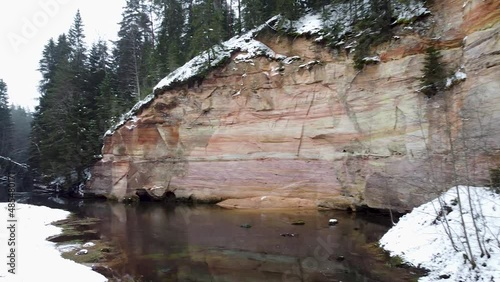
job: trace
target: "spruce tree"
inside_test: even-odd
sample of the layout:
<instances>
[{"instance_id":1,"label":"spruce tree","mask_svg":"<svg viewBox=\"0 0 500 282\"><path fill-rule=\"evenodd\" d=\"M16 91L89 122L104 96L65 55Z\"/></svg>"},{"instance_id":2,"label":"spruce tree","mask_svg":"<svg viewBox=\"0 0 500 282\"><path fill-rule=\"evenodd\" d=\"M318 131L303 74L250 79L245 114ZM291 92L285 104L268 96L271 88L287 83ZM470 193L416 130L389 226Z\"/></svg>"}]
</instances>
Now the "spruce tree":
<instances>
[{"instance_id":1,"label":"spruce tree","mask_svg":"<svg viewBox=\"0 0 500 282\"><path fill-rule=\"evenodd\" d=\"M297 20L303 14L305 10L303 6L302 7L302 2L298 0L276 0L276 8L275 13L277 14L281 14L286 18L291 21Z\"/></svg>"},{"instance_id":2,"label":"spruce tree","mask_svg":"<svg viewBox=\"0 0 500 282\"><path fill-rule=\"evenodd\" d=\"M78 12L70 29L68 38L64 33L59 37L56 43L52 40L46 45L40 65L40 70L43 78L40 84L41 95L39 105L36 109L32 126L32 157L31 162L33 167L38 169L39 173L52 177L65 176L69 187L73 181L81 181L85 166L89 163L87 155L93 151L88 149L92 136L86 132L91 128L91 113L89 109L89 94L85 88L87 79L86 68L86 49L84 43L83 23Z\"/></svg>"},{"instance_id":3,"label":"spruce tree","mask_svg":"<svg viewBox=\"0 0 500 282\"><path fill-rule=\"evenodd\" d=\"M192 39L190 43L191 51L191 56L196 56L201 52L213 48L213 46L218 44L224 40L228 39L229 30L227 28L228 13L225 1L219 0L203 0L193 6L193 18L191 23L192 27Z\"/></svg>"},{"instance_id":4,"label":"spruce tree","mask_svg":"<svg viewBox=\"0 0 500 282\"><path fill-rule=\"evenodd\" d=\"M99 40L93 44L89 52L87 68L88 72L88 78L87 83L88 85L87 90L93 93L98 93L98 86L103 80L108 70L109 61L108 47L105 41Z\"/></svg>"},{"instance_id":5,"label":"spruce tree","mask_svg":"<svg viewBox=\"0 0 500 282\"><path fill-rule=\"evenodd\" d=\"M61 36L58 41L58 50L65 53L58 54L62 57L57 63L53 80L50 86L40 99L40 104L35 115L35 119L33 131L35 134L35 143L40 154L39 159L40 169L42 173L50 175L61 175L69 176L72 171L72 164L74 156L72 149L74 145L72 142L74 139L74 116L72 112L77 91L72 83L73 77L69 60L69 49L65 49L68 43L65 36Z\"/></svg>"},{"instance_id":6,"label":"spruce tree","mask_svg":"<svg viewBox=\"0 0 500 282\"><path fill-rule=\"evenodd\" d=\"M158 79L182 65L187 60L187 53L183 47L183 34L185 27L185 12L182 6L182 2L179 0L163 0L160 7L162 20L159 31L157 48L155 53L158 66Z\"/></svg>"},{"instance_id":7,"label":"spruce tree","mask_svg":"<svg viewBox=\"0 0 500 282\"><path fill-rule=\"evenodd\" d=\"M31 164L40 174L52 178L65 176L67 189L84 180L84 171L94 163L94 157L100 150L103 133L111 118L111 114L116 114L118 110L110 111L109 108L116 107L114 100L110 93L117 93L110 88L116 89L115 76L109 66L107 45L101 41L92 45L89 53L85 46L83 24L79 11L67 35L63 34L59 36L57 42L51 39L45 46L39 69L42 75L39 88L41 96L33 117L31 141ZM118 111L123 112L124 105Z\"/></svg>"},{"instance_id":8,"label":"spruce tree","mask_svg":"<svg viewBox=\"0 0 500 282\"><path fill-rule=\"evenodd\" d=\"M318 10L324 7L324 6L332 3L332 0L305 0L304 3L308 9L309 8L310 8L314 10Z\"/></svg>"},{"instance_id":9,"label":"spruce tree","mask_svg":"<svg viewBox=\"0 0 500 282\"><path fill-rule=\"evenodd\" d=\"M97 107L96 111L97 111L96 117L98 124L99 140L102 141L102 137L103 133L107 131L117 120L121 114L123 114L124 103L117 94L115 90L113 74L107 71L104 78L98 86L99 88L99 95L97 98Z\"/></svg>"},{"instance_id":10,"label":"spruce tree","mask_svg":"<svg viewBox=\"0 0 500 282\"><path fill-rule=\"evenodd\" d=\"M20 163L28 163L29 157L30 142L29 139L31 132L31 127L32 115L28 110L23 108L19 106L11 106L11 113L13 126L12 135L12 144L16 144L15 145L12 151L11 158L16 161Z\"/></svg>"},{"instance_id":11,"label":"spruce tree","mask_svg":"<svg viewBox=\"0 0 500 282\"><path fill-rule=\"evenodd\" d=\"M359 70L363 69L365 63L364 58L371 55L371 48L389 40L392 38L392 29L391 25L392 21L392 8L390 0L369 0L369 9L364 9L365 13L359 20L354 22L354 27L356 32L360 32L361 35L358 40L358 44L355 49L353 59L355 64L354 67ZM354 1L349 3L352 16L358 15L358 8L364 5Z\"/></svg>"},{"instance_id":12,"label":"spruce tree","mask_svg":"<svg viewBox=\"0 0 500 282\"><path fill-rule=\"evenodd\" d=\"M426 53L422 70L423 75L421 79L421 92L425 94L427 97L431 97L435 95L440 91L444 89L446 77L446 71L444 66L441 61L442 56L438 50L433 46L431 46L426 49Z\"/></svg>"},{"instance_id":13,"label":"spruce tree","mask_svg":"<svg viewBox=\"0 0 500 282\"><path fill-rule=\"evenodd\" d=\"M91 142L91 152L97 155L100 148L100 144L102 140L102 135L110 125L110 121L114 116L118 115L116 102L113 94L111 80L112 75L109 65L108 45L103 41L94 42L89 54L88 65L88 79L87 84L88 98L85 107L89 109L88 126L88 135Z\"/></svg>"},{"instance_id":14,"label":"spruce tree","mask_svg":"<svg viewBox=\"0 0 500 282\"><path fill-rule=\"evenodd\" d=\"M0 156L7 157L11 157L12 147L12 122L11 113L8 100L7 87L6 83L0 78Z\"/></svg>"},{"instance_id":15,"label":"spruce tree","mask_svg":"<svg viewBox=\"0 0 500 282\"><path fill-rule=\"evenodd\" d=\"M38 70L42 73L42 79L39 84L39 90L42 94L45 93L50 86L50 84L53 80L55 72L57 59L56 56L56 45L55 41L51 38L45 46L42 54L42 58L39 62L40 66Z\"/></svg>"},{"instance_id":16,"label":"spruce tree","mask_svg":"<svg viewBox=\"0 0 500 282\"><path fill-rule=\"evenodd\" d=\"M122 96L123 100L127 102L127 107L129 107L146 95L144 91L149 94L152 85L148 84L150 74L149 71L153 69L148 64L154 44L154 32L152 32L152 24L149 13L149 9L144 0L128 0L122 14L123 19L120 23L120 29L118 33L118 40L116 43L116 47L113 52L114 58L114 63L116 66L116 74L119 80L118 85L118 91Z\"/></svg>"},{"instance_id":17,"label":"spruce tree","mask_svg":"<svg viewBox=\"0 0 500 282\"><path fill-rule=\"evenodd\" d=\"M74 21L68 33L68 41L70 49L70 59L72 70L74 73L74 81L81 87L85 79L84 75L85 75L86 49L85 43L84 41L85 37L84 32L84 27L79 9L74 17Z\"/></svg>"},{"instance_id":18,"label":"spruce tree","mask_svg":"<svg viewBox=\"0 0 500 282\"><path fill-rule=\"evenodd\" d=\"M277 13L282 13L276 1L258 0L241 0L241 5L243 6L242 13L239 17L242 17L244 29L249 30L261 24L262 24Z\"/></svg>"}]
</instances>

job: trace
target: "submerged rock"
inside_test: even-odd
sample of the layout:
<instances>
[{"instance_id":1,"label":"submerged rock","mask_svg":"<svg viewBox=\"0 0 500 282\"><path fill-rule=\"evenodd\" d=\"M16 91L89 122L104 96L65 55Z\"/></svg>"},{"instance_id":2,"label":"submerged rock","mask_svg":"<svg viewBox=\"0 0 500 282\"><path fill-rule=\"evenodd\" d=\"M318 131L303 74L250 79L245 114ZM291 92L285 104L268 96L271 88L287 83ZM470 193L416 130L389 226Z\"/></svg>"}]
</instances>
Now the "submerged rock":
<instances>
[{"instance_id":1,"label":"submerged rock","mask_svg":"<svg viewBox=\"0 0 500 282\"><path fill-rule=\"evenodd\" d=\"M91 242L88 242L82 245L84 246L81 247L87 248L95 246L95 243Z\"/></svg>"},{"instance_id":2,"label":"submerged rock","mask_svg":"<svg viewBox=\"0 0 500 282\"><path fill-rule=\"evenodd\" d=\"M302 220L297 220L295 221L294 221L290 224L295 225L305 225L305 222Z\"/></svg>"},{"instance_id":3,"label":"submerged rock","mask_svg":"<svg viewBox=\"0 0 500 282\"><path fill-rule=\"evenodd\" d=\"M78 251L77 251L75 255L78 255L76 256L80 255L84 255L88 254L88 250L86 249L82 249Z\"/></svg>"}]
</instances>

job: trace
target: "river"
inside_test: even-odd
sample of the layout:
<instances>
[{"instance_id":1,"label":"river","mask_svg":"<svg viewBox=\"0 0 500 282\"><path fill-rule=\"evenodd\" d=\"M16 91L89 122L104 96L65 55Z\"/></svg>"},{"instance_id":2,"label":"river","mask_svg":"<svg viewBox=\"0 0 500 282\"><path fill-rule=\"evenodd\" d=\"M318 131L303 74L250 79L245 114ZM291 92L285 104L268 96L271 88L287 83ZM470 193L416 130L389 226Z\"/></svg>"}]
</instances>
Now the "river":
<instances>
[{"instance_id":1,"label":"river","mask_svg":"<svg viewBox=\"0 0 500 282\"><path fill-rule=\"evenodd\" d=\"M338 211L292 210L288 211L229 210L207 205L190 206L155 203L142 203L131 205L103 201L73 200L45 197L26 197L22 202L65 209L82 216L101 218L98 230L102 237L113 240L123 250L126 259L117 272L139 278L140 282L155 281L341 281L411 281L417 278L412 269L391 266L386 257L373 246L390 227L390 218L376 213L357 213ZM328 223L331 218L338 219L338 224L331 227ZM304 225L291 225L298 220L304 221Z\"/></svg>"}]
</instances>

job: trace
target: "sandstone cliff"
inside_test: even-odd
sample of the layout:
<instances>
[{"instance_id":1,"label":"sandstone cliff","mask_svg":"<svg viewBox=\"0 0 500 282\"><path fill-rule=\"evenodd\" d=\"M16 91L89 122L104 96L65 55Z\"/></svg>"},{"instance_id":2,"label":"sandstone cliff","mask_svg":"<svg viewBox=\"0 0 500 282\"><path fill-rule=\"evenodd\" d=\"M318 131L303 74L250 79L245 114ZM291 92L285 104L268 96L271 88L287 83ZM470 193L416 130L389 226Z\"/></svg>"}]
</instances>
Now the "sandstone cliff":
<instances>
[{"instance_id":1,"label":"sandstone cliff","mask_svg":"<svg viewBox=\"0 0 500 282\"><path fill-rule=\"evenodd\" d=\"M351 56L343 49L336 51L315 42L313 36L290 37L265 26L250 36L256 47L229 53L229 58L200 78L172 82L169 87L158 87L154 96L136 107L127 118L105 137L101 160L95 165L87 193L122 199L135 195L156 198L171 196L195 200L217 202L224 207L275 208L288 207L354 209L361 206L407 210L435 196L439 189L447 189L457 174L464 177L459 180L481 183L488 180L488 169L500 166L500 2L493 0L443 0L430 7L432 14L413 27L395 27L398 36L374 50L381 62L368 65L361 71L354 70ZM432 40L440 47L448 68L468 77L460 76L447 91L430 99L418 91L425 48Z\"/></svg>"}]
</instances>

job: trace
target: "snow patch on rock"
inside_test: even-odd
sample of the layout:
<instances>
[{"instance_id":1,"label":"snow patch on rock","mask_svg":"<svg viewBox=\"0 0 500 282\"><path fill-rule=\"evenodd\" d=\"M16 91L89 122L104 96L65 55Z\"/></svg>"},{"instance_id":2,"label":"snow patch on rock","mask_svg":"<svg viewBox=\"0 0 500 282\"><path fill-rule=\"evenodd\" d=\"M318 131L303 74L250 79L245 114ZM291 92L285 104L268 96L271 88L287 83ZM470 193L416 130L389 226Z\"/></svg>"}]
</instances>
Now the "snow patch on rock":
<instances>
[{"instance_id":1,"label":"snow patch on rock","mask_svg":"<svg viewBox=\"0 0 500 282\"><path fill-rule=\"evenodd\" d=\"M380 57L378 56L374 56L370 57L365 57L361 60L367 63L379 63L380 61Z\"/></svg>"},{"instance_id":2,"label":"snow patch on rock","mask_svg":"<svg viewBox=\"0 0 500 282\"><path fill-rule=\"evenodd\" d=\"M135 116L142 108L152 102L155 98L155 94L175 85L182 83L196 77L201 76L211 69L223 63L230 58L235 52L242 52L234 58L236 62L247 62L252 63L251 59L259 56L263 56L275 59L282 59L282 55L278 55L270 48L261 42L254 39L257 33L276 22L281 17L275 16L264 24L244 34L234 37L203 52L189 61L181 67L172 72L160 81L154 88L153 93L149 95L139 102L128 112L122 115L119 122L106 132L105 135L112 135L116 129L122 126ZM128 127L133 130L133 123Z\"/></svg>"},{"instance_id":3,"label":"snow patch on rock","mask_svg":"<svg viewBox=\"0 0 500 282\"><path fill-rule=\"evenodd\" d=\"M458 70L450 77L446 79L446 83L444 87L449 88L454 85L465 80L466 80L467 76L466 73L465 73L460 70Z\"/></svg>"},{"instance_id":4,"label":"snow patch on rock","mask_svg":"<svg viewBox=\"0 0 500 282\"><path fill-rule=\"evenodd\" d=\"M394 12L397 16L397 20L393 23L395 24L405 22L413 21L418 17L430 14L430 12L425 6L424 2L416 0L412 0L407 3L401 3L396 0L396 5L394 5Z\"/></svg>"}]
</instances>

